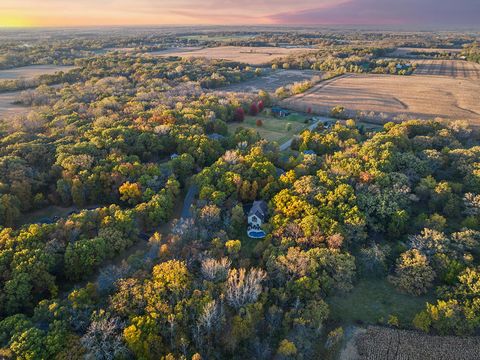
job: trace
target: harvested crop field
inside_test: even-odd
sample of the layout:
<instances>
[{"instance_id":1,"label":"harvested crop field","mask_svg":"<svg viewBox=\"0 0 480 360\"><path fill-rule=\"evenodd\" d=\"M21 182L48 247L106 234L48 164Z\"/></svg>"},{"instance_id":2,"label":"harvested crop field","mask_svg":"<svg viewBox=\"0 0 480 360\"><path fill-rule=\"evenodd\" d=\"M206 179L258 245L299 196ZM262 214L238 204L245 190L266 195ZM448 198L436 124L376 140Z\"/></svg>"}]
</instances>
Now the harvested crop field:
<instances>
[{"instance_id":1,"label":"harvested crop field","mask_svg":"<svg viewBox=\"0 0 480 360\"><path fill-rule=\"evenodd\" d=\"M411 360L478 360L480 352L480 337L432 336L415 331L399 330L388 328L375 326L371 326L364 331L359 331L353 339L356 351L351 352L354 356L343 353L341 358L347 360L402 360L406 359Z\"/></svg>"},{"instance_id":2,"label":"harvested crop field","mask_svg":"<svg viewBox=\"0 0 480 360\"><path fill-rule=\"evenodd\" d=\"M276 70L258 78L257 78L240 83L231 85L221 89L222 91L241 92L247 92L258 93L258 91L262 89L266 91L273 92L280 87L303 81L310 80L315 76L321 76L322 72L311 70Z\"/></svg>"},{"instance_id":3,"label":"harvested crop field","mask_svg":"<svg viewBox=\"0 0 480 360\"><path fill-rule=\"evenodd\" d=\"M418 66L415 72L415 75L444 76L455 78L465 79L480 80L480 64L459 60L417 60L413 62Z\"/></svg>"},{"instance_id":4,"label":"harvested crop field","mask_svg":"<svg viewBox=\"0 0 480 360\"><path fill-rule=\"evenodd\" d=\"M27 113L29 110L29 108L24 106L12 104L20 94L19 90L16 92L0 93L0 120L13 115Z\"/></svg>"},{"instance_id":5,"label":"harvested crop field","mask_svg":"<svg viewBox=\"0 0 480 360\"><path fill-rule=\"evenodd\" d=\"M452 54L452 55L460 53L463 50L459 49L453 49L431 48L417 48L405 47L401 47L396 49L396 50L389 54L389 56L398 57L407 57L412 58L416 57L416 53L428 53L448 54Z\"/></svg>"},{"instance_id":6,"label":"harvested crop field","mask_svg":"<svg viewBox=\"0 0 480 360\"><path fill-rule=\"evenodd\" d=\"M60 71L66 72L74 68L73 66L42 65L33 65L27 66L14 68L10 69L0 70L0 80L9 80L24 79L28 80L44 74L53 74Z\"/></svg>"},{"instance_id":7,"label":"harvested crop field","mask_svg":"<svg viewBox=\"0 0 480 360\"><path fill-rule=\"evenodd\" d=\"M322 114L328 113L336 105L345 107L347 116L354 117L359 111L383 115L378 117L385 121L392 121L396 116L405 114L410 117L425 118L433 118L438 117L447 119L470 120L474 123L480 124L480 103L477 98L480 91L480 81L464 78L454 78L442 76L401 76L362 74L348 74L320 83L305 93L283 100L282 105L298 111L305 111L310 107L315 113Z\"/></svg>"},{"instance_id":8,"label":"harvested crop field","mask_svg":"<svg viewBox=\"0 0 480 360\"><path fill-rule=\"evenodd\" d=\"M241 62L256 65L261 65L266 64L277 58L295 54L304 53L310 51L314 51L317 49L305 48L291 48L269 47L246 47L224 46L223 47L203 48L199 49L187 50L181 48L176 51L161 52L157 52L158 56L200 57L203 57L213 59L222 59Z\"/></svg>"}]
</instances>

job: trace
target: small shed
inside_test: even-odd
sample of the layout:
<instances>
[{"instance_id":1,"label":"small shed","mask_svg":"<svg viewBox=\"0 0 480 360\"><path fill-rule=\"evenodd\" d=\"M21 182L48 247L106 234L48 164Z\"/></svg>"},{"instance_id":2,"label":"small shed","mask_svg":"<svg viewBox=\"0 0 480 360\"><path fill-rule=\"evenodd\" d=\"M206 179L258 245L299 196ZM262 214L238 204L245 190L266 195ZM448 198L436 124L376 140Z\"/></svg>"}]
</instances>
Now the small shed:
<instances>
[{"instance_id":1,"label":"small shed","mask_svg":"<svg viewBox=\"0 0 480 360\"><path fill-rule=\"evenodd\" d=\"M286 117L290 115L291 113L289 110L281 108L282 107L272 107L271 111L273 116L280 117Z\"/></svg>"},{"instance_id":2,"label":"small shed","mask_svg":"<svg viewBox=\"0 0 480 360\"><path fill-rule=\"evenodd\" d=\"M211 133L213 134L209 134L208 136L210 139L220 141L224 139L226 137L222 135L217 133Z\"/></svg>"}]
</instances>

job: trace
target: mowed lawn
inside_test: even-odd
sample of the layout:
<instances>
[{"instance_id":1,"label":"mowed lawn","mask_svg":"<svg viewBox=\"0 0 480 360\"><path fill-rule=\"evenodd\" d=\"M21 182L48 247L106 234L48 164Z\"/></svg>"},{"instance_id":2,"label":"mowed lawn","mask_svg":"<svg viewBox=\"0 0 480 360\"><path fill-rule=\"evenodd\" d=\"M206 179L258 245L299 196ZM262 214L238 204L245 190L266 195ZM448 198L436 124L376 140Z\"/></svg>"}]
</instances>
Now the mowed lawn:
<instances>
[{"instance_id":1,"label":"mowed lawn","mask_svg":"<svg viewBox=\"0 0 480 360\"><path fill-rule=\"evenodd\" d=\"M305 123L306 118L301 115L293 114L285 118L276 118L269 115L264 115L263 113L256 116L245 116L244 122L229 123L228 127L230 132L235 133L236 129L240 127L253 129L257 131L261 137L270 141L274 141L281 144L287 141L295 135L301 132L309 126L309 123ZM261 126L257 126L256 121L260 119L264 124ZM287 132L287 124L291 123L291 129Z\"/></svg>"},{"instance_id":2,"label":"mowed lawn","mask_svg":"<svg viewBox=\"0 0 480 360\"><path fill-rule=\"evenodd\" d=\"M357 283L352 291L348 293L342 293L329 297L327 300L331 310L331 316L333 320L348 324L360 322L367 324L373 324L386 322L391 314L398 317L401 326L412 327L412 321L415 315L425 308L426 302L434 303L434 299L430 296L422 296L416 297L399 292L385 279L362 279Z\"/></svg>"}]
</instances>

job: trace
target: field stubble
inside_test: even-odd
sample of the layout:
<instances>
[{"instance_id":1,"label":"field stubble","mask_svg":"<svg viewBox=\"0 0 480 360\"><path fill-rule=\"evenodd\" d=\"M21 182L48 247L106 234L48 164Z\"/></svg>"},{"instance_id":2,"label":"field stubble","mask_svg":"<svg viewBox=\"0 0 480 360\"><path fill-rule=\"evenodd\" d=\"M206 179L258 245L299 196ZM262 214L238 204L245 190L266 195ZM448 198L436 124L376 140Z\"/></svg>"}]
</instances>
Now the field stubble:
<instances>
[{"instance_id":1,"label":"field stubble","mask_svg":"<svg viewBox=\"0 0 480 360\"><path fill-rule=\"evenodd\" d=\"M475 125L480 125L480 102L477 97L480 92L480 81L470 78L456 78L445 76L425 76L421 75L405 76L400 76L369 74L348 74L320 83L305 93L283 100L282 105L298 111L304 111L310 107L315 113L326 114L335 106L343 106L348 116L355 117L359 112L381 114L378 118L384 121L390 121L402 115L413 118L442 118L452 120L468 120Z\"/></svg>"}]
</instances>

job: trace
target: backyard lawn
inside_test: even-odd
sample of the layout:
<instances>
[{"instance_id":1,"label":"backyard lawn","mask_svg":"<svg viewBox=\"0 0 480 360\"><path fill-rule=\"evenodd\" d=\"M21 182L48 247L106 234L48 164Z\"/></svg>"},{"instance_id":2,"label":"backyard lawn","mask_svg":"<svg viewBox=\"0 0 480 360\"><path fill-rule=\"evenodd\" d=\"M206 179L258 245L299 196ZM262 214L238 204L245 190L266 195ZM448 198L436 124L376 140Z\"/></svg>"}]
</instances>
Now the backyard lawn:
<instances>
[{"instance_id":1,"label":"backyard lawn","mask_svg":"<svg viewBox=\"0 0 480 360\"><path fill-rule=\"evenodd\" d=\"M426 302L433 302L433 298L429 296L423 296L415 297L398 292L386 279L364 279L359 281L351 292L347 293L338 294L331 297L327 301L330 306L332 319L341 322L346 325L361 322L368 324L374 324L387 321L390 315L394 315L398 317L399 321L402 326L411 327L414 316L420 311L424 309Z\"/></svg>"},{"instance_id":2,"label":"backyard lawn","mask_svg":"<svg viewBox=\"0 0 480 360\"><path fill-rule=\"evenodd\" d=\"M74 206L67 207L63 207L51 205L39 210L24 214L20 221L20 225L25 224L35 223L44 219L48 219L53 220L54 217L65 217L72 211L79 210Z\"/></svg>"},{"instance_id":3,"label":"backyard lawn","mask_svg":"<svg viewBox=\"0 0 480 360\"><path fill-rule=\"evenodd\" d=\"M310 125L309 123L304 123L306 117L298 114L292 114L284 118L276 118L262 113L254 117L252 116L246 116L244 122L230 123L228 126L230 132L234 133L236 129L240 127L254 129L259 133L261 137L271 141L275 141L280 144L281 144L287 141L295 135L300 133ZM256 120L262 120L263 124L262 126L256 126ZM289 131L287 131L287 124L290 123L291 127Z\"/></svg>"}]
</instances>

